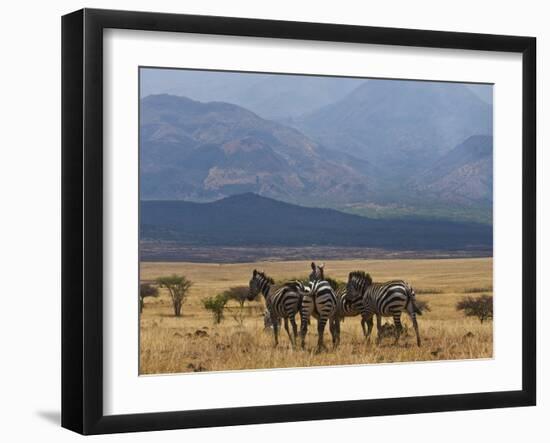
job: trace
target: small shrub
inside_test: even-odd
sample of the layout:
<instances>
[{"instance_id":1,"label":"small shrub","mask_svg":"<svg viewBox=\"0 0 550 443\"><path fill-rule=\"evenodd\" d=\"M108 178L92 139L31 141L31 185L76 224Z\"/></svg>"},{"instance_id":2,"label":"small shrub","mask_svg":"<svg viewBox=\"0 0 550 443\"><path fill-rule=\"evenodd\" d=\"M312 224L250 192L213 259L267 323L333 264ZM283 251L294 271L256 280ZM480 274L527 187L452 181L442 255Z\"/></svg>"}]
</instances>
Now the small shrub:
<instances>
[{"instance_id":1,"label":"small shrub","mask_svg":"<svg viewBox=\"0 0 550 443\"><path fill-rule=\"evenodd\" d=\"M444 291L439 289L431 288L415 288L415 293L418 294L440 294L444 293Z\"/></svg>"},{"instance_id":2,"label":"small shrub","mask_svg":"<svg viewBox=\"0 0 550 443\"><path fill-rule=\"evenodd\" d=\"M293 277L280 280L277 280L275 283L278 287L289 282L296 281L298 281L305 285L309 284L309 279L306 275L306 277L302 276L303 277Z\"/></svg>"},{"instance_id":3,"label":"small shrub","mask_svg":"<svg viewBox=\"0 0 550 443\"><path fill-rule=\"evenodd\" d=\"M415 300L415 304L417 307L422 313L427 312L431 312L431 309L428 302L421 300Z\"/></svg>"},{"instance_id":4,"label":"small shrub","mask_svg":"<svg viewBox=\"0 0 550 443\"><path fill-rule=\"evenodd\" d=\"M377 332L380 334L380 338L394 337L396 336L397 328L394 323L385 322L381 326L380 330ZM407 336L409 335L409 331L407 326L402 324L402 328L401 333L402 336Z\"/></svg>"},{"instance_id":5,"label":"small shrub","mask_svg":"<svg viewBox=\"0 0 550 443\"><path fill-rule=\"evenodd\" d=\"M220 324L224 317L224 310L229 299L225 293L221 293L213 297L210 297L203 299L203 304L204 308L212 313L214 324Z\"/></svg>"},{"instance_id":6,"label":"small shrub","mask_svg":"<svg viewBox=\"0 0 550 443\"><path fill-rule=\"evenodd\" d=\"M295 278L289 278L282 280L277 280L276 283L277 286L280 286L288 282L294 281L298 281L307 286L310 282L309 277L297 277ZM341 287L345 287L347 283L343 281L334 279L330 277L324 276L324 280L328 282L332 288L335 291Z\"/></svg>"},{"instance_id":7,"label":"small shrub","mask_svg":"<svg viewBox=\"0 0 550 443\"><path fill-rule=\"evenodd\" d=\"M347 283L339 280L334 279L329 277L325 277L325 279L329 284L334 291L335 291L346 286Z\"/></svg>"},{"instance_id":8,"label":"small shrub","mask_svg":"<svg viewBox=\"0 0 550 443\"><path fill-rule=\"evenodd\" d=\"M491 292L493 291L493 287L492 286L488 286L486 287L473 287L464 289L464 293L478 293Z\"/></svg>"},{"instance_id":9,"label":"small shrub","mask_svg":"<svg viewBox=\"0 0 550 443\"><path fill-rule=\"evenodd\" d=\"M473 297L469 296L464 298L457 303L456 308L459 311L464 311L465 316L470 316L477 317L482 324L486 320L493 318L493 297L486 294L484 294L478 297Z\"/></svg>"},{"instance_id":10,"label":"small shrub","mask_svg":"<svg viewBox=\"0 0 550 443\"><path fill-rule=\"evenodd\" d=\"M144 305L144 299L147 297L158 297L159 293L158 289L157 287L153 285L148 283L143 283L145 284L140 284L139 299L140 304L139 305L139 312L141 313L143 309Z\"/></svg>"}]
</instances>

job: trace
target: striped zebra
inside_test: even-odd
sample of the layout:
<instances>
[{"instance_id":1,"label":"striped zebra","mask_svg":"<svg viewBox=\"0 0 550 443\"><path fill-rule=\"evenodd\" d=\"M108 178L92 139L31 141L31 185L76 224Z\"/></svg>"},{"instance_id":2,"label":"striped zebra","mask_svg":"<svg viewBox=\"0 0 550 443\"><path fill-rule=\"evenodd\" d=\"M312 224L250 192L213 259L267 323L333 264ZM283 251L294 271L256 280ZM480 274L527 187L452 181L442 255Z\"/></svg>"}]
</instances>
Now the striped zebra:
<instances>
[{"instance_id":1,"label":"striped zebra","mask_svg":"<svg viewBox=\"0 0 550 443\"><path fill-rule=\"evenodd\" d=\"M361 297L354 299L350 298L347 292L347 288L345 287L339 287L336 292L337 302L337 314L334 319L335 323L334 327L339 341L340 335L340 323L344 321L346 317L353 317L361 315L361 324L363 335L367 338L366 320L362 317L363 303Z\"/></svg>"},{"instance_id":2,"label":"striped zebra","mask_svg":"<svg viewBox=\"0 0 550 443\"><path fill-rule=\"evenodd\" d=\"M305 286L300 282L288 282L276 290L272 290L274 283L273 279L269 277L263 272L258 271L254 269L252 277L249 283L248 301L253 301L259 293L262 293L265 299L266 307L270 315L270 322L273 329L276 347L278 344L278 337L280 325L280 319L284 319L284 326L292 345L295 346L298 333L295 317L300 310L302 303L303 295L307 290ZM290 320L294 334L291 335L288 324Z\"/></svg>"},{"instance_id":3,"label":"striped zebra","mask_svg":"<svg viewBox=\"0 0 550 443\"><path fill-rule=\"evenodd\" d=\"M305 346L305 339L310 318L313 316L317 320L318 330L318 337L317 352L326 349L323 338L326 324L328 321L334 347L338 346L338 340L334 326L334 319L337 309L337 302L335 293L329 283L323 279L323 269L324 265L318 266L313 262L311 263L312 271L310 275L310 282L304 295L301 310L301 344L303 349Z\"/></svg>"},{"instance_id":4,"label":"striped zebra","mask_svg":"<svg viewBox=\"0 0 550 443\"><path fill-rule=\"evenodd\" d=\"M362 311L362 299L358 298L354 300L350 299L347 293L347 289L345 286L341 286L336 289L337 309L334 319L334 326L333 326L337 339L337 344L339 344L340 338L340 323L344 321L345 317L352 317L361 315ZM324 280L324 264L316 266L314 262L312 264L312 271L309 277L312 280ZM367 337L366 322L361 316L361 325L365 338ZM370 275L367 274L369 279Z\"/></svg>"},{"instance_id":5,"label":"striped zebra","mask_svg":"<svg viewBox=\"0 0 550 443\"><path fill-rule=\"evenodd\" d=\"M347 286L347 292L351 300L361 299L363 304L362 309L362 317L366 321L368 329L367 334L367 339L369 338L373 327L373 316L377 315L377 332L378 330L377 343L379 344L381 340L381 316L389 317L393 317L396 329L396 336L394 344L398 343L402 331L401 314L405 310L410 317L415 330L417 341L417 346L421 346L421 341L416 316L422 314L415 302L415 292L409 284L401 280L397 280L380 283L373 283L369 275L362 271L354 271L349 274Z\"/></svg>"}]
</instances>

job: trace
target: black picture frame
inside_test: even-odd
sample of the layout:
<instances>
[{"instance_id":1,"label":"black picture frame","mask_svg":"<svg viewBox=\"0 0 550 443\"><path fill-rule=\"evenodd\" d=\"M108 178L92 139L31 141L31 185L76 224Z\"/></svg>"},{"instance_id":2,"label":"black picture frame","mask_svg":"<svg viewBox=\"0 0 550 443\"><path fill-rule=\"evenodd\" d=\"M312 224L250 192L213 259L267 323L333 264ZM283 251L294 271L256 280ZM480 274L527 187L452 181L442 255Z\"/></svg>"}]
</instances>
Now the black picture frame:
<instances>
[{"instance_id":1,"label":"black picture frame","mask_svg":"<svg viewBox=\"0 0 550 443\"><path fill-rule=\"evenodd\" d=\"M173 14L83 9L64 16L62 20L62 426L83 434L95 434L326 419L525 406L535 405L536 401L536 38L526 37L402 29ZM103 300L102 296L103 270L103 147L103 31L109 28L308 40L509 52L522 54L523 74L522 123L523 176L522 339L522 390L477 393L282 405L261 406L121 415L103 415Z\"/></svg>"}]
</instances>

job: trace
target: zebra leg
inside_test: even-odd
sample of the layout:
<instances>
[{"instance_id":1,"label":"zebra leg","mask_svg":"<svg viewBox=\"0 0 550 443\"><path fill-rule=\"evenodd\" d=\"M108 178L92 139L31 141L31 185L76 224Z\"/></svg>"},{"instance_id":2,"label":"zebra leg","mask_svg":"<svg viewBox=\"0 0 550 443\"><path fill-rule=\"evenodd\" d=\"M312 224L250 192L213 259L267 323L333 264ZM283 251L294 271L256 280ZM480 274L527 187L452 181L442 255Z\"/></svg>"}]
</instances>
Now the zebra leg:
<instances>
[{"instance_id":1,"label":"zebra leg","mask_svg":"<svg viewBox=\"0 0 550 443\"><path fill-rule=\"evenodd\" d=\"M366 326L368 322L361 316L361 325L364 337L366 338L364 339L368 339L370 334L370 330L368 331L367 332Z\"/></svg>"},{"instance_id":2,"label":"zebra leg","mask_svg":"<svg viewBox=\"0 0 550 443\"><path fill-rule=\"evenodd\" d=\"M420 347L421 345L421 340L417 321L416 314L413 310L412 312L408 312L409 315L413 324L417 340L417 346Z\"/></svg>"},{"instance_id":3,"label":"zebra leg","mask_svg":"<svg viewBox=\"0 0 550 443\"><path fill-rule=\"evenodd\" d=\"M296 320L294 316L290 317L293 333L293 346L297 346L296 345L298 334L298 332Z\"/></svg>"},{"instance_id":4,"label":"zebra leg","mask_svg":"<svg viewBox=\"0 0 550 443\"><path fill-rule=\"evenodd\" d=\"M287 333L292 346L294 346L294 343L293 338L290 331L289 326L289 321L287 317L285 317L284 320L284 326Z\"/></svg>"},{"instance_id":5,"label":"zebra leg","mask_svg":"<svg viewBox=\"0 0 550 443\"><path fill-rule=\"evenodd\" d=\"M327 320L327 318L325 317L320 317L318 320L318 337L317 352L320 352L326 348L324 344L324 331Z\"/></svg>"},{"instance_id":6,"label":"zebra leg","mask_svg":"<svg viewBox=\"0 0 550 443\"><path fill-rule=\"evenodd\" d=\"M339 343L339 323L338 319L335 317L331 319L329 319L329 325L332 338L333 346L334 350L338 347Z\"/></svg>"},{"instance_id":7,"label":"zebra leg","mask_svg":"<svg viewBox=\"0 0 550 443\"><path fill-rule=\"evenodd\" d=\"M396 330L396 337L393 345L397 345L402 331L402 326L400 318L402 313L398 312L400 313L394 313L393 316L395 326Z\"/></svg>"},{"instance_id":8,"label":"zebra leg","mask_svg":"<svg viewBox=\"0 0 550 443\"><path fill-rule=\"evenodd\" d=\"M280 323L278 318L276 316L272 315L271 314L271 319L273 328L274 336L274 346L277 347L278 345L278 339Z\"/></svg>"},{"instance_id":9,"label":"zebra leg","mask_svg":"<svg viewBox=\"0 0 550 443\"><path fill-rule=\"evenodd\" d=\"M301 326L300 330L301 340L301 348L304 349L305 347L305 340L307 333L309 321L309 317L308 313L303 311L301 314Z\"/></svg>"},{"instance_id":10,"label":"zebra leg","mask_svg":"<svg viewBox=\"0 0 550 443\"><path fill-rule=\"evenodd\" d=\"M362 325L365 338L367 343L370 343L370 339L373 327L373 318L372 316L368 318L367 317L367 321L362 318L361 326ZM369 330L365 331L365 322L368 328L368 329Z\"/></svg>"},{"instance_id":11,"label":"zebra leg","mask_svg":"<svg viewBox=\"0 0 550 443\"><path fill-rule=\"evenodd\" d=\"M302 306L300 311L301 321L301 346L303 350L305 347L305 339L307 334L310 317L313 311L313 300L308 297L304 297L302 302Z\"/></svg>"},{"instance_id":12,"label":"zebra leg","mask_svg":"<svg viewBox=\"0 0 550 443\"><path fill-rule=\"evenodd\" d=\"M381 316L377 314L376 313L377 329L377 345L381 345L380 344L382 340L382 331Z\"/></svg>"},{"instance_id":13,"label":"zebra leg","mask_svg":"<svg viewBox=\"0 0 550 443\"><path fill-rule=\"evenodd\" d=\"M335 333L335 321L331 319L329 319L329 329L331 334L333 345L333 347L336 347L335 338L336 338Z\"/></svg>"}]
</instances>

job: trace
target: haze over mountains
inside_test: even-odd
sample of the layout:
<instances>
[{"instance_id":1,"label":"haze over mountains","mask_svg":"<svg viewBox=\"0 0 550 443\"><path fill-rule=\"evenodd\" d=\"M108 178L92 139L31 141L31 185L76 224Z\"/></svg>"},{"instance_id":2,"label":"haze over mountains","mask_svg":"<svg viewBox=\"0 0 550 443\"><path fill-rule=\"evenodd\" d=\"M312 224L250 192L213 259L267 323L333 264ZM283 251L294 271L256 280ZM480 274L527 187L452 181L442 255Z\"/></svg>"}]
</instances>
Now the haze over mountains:
<instances>
[{"instance_id":1,"label":"haze over mountains","mask_svg":"<svg viewBox=\"0 0 550 443\"><path fill-rule=\"evenodd\" d=\"M423 170L438 156L443 155L472 135L492 135L492 108L463 84L419 81L393 81L373 79L365 82L342 99L305 116L298 120L297 127L326 146L338 146L339 150L370 161L383 168L392 176L411 175Z\"/></svg>"},{"instance_id":2,"label":"haze over mountains","mask_svg":"<svg viewBox=\"0 0 550 443\"><path fill-rule=\"evenodd\" d=\"M324 206L368 216L394 217L402 215L492 222L492 86L415 81L345 79L325 77L270 75L147 69L141 73L140 142L141 198L145 200L180 200L205 202L247 192L306 206ZM149 95L161 91L171 93Z\"/></svg>"},{"instance_id":3,"label":"haze over mountains","mask_svg":"<svg viewBox=\"0 0 550 443\"><path fill-rule=\"evenodd\" d=\"M363 79L301 75L257 74L245 74L237 72L203 71L171 69L143 69L141 77L141 98L149 95L164 94L183 96L202 102L221 101L235 104L248 109L264 118L271 119L285 119L291 117L296 117L334 102L343 97L365 81Z\"/></svg>"}]
</instances>

